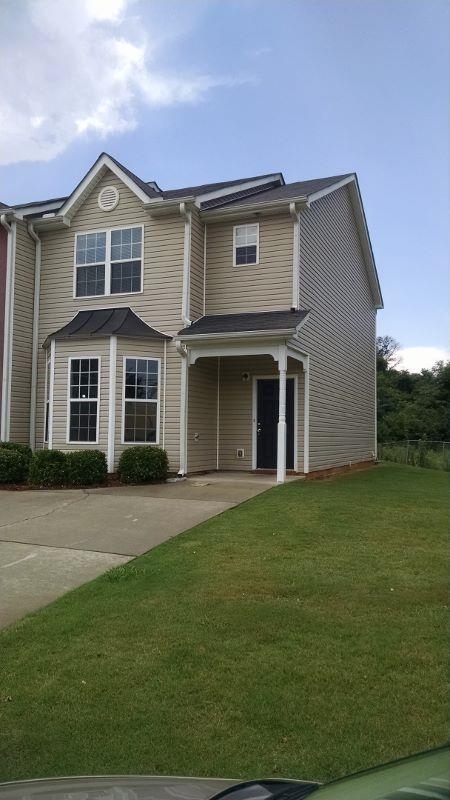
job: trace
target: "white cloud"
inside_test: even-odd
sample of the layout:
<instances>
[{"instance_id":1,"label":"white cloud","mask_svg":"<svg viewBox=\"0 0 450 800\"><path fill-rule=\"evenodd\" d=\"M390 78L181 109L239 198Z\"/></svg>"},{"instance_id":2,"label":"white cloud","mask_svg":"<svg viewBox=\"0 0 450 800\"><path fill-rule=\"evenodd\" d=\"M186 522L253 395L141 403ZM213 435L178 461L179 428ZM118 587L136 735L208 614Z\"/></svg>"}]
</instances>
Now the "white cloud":
<instances>
[{"instance_id":1,"label":"white cloud","mask_svg":"<svg viewBox=\"0 0 450 800\"><path fill-rule=\"evenodd\" d=\"M0 70L4 77L0 102L0 164L9 164L21 161L48 161L64 151L71 142L91 131L100 137L136 128L140 104L157 107L199 102L214 87L234 85L236 81L207 75L169 74L159 69L157 61L167 39L167 32L145 29L144 21L133 13L133 0L23 0L19 3L4 6L0 42Z\"/></svg>"},{"instance_id":2,"label":"white cloud","mask_svg":"<svg viewBox=\"0 0 450 800\"><path fill-rule=\"evenodd\" d=\"M446 361L450 359L450 352L444 349L436 347L410 347L399 350L400 361L397 368L406 370L412 373L419 373L423 369L429 369L439 361Z\"/></svg>"}]
</instances>

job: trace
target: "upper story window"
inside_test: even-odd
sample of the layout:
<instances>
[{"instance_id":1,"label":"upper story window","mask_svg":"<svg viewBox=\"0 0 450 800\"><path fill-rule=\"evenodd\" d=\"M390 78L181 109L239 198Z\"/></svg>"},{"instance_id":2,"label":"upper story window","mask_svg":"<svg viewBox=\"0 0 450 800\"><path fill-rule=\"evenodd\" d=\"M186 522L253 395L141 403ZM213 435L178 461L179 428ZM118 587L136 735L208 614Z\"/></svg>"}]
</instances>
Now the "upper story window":
<instances>
[{"instance_id":1,"label":"upper story window","mask_svg":"<svg viewBox=\"0 0 450 800\"><path fill-rule=\"evenodd\" d=\"M142 251L143 229L141 225L132 227L76 234L75 249L75 297L86 297L142 292Z\"/></svg>"},{"instance_id":2,"label":"upper story window","mask_svg":"<svg viewBox=\"0 0 450 800\"><path fill-rule=\"evenodd\" d=\"M259 223L251 224L236 226L234 228L234 265L259 264Z\"/></svg>"}]
</instances>

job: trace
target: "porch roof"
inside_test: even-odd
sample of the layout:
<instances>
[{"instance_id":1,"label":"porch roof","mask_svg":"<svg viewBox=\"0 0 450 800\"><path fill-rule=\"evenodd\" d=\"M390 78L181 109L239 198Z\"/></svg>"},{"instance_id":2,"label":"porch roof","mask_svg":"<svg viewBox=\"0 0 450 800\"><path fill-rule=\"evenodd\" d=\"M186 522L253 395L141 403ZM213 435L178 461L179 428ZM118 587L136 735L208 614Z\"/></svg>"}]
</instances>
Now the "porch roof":
<instances>
[{"instance_id":1,"label":"porch roof","mask_svg":"<svg viewBox=\"0 0 450 800\"><path fill-rule=\"evenodd\" d=\"M58 340L97 337L114 336L163 340L172 338L148 325L128 307L120 307L118 308L110 308L79 311L71 321L67 324L48 336L43 345L45 349L52 339Z\"/></svg>"},{"instance_id":2,"label":"porch roof","mask_svg":"<svg viewBox=\"0 0 450 800\"><path fill-rule=\"evenodd\" d=\"M280 311L255 312L232 314L206 315L179 331L180 338L185 339L196 336L221 335L241 333L268 332L282 332L292 336L310 313L306 310L288 309Z\"/></svg>"}]
</instances>

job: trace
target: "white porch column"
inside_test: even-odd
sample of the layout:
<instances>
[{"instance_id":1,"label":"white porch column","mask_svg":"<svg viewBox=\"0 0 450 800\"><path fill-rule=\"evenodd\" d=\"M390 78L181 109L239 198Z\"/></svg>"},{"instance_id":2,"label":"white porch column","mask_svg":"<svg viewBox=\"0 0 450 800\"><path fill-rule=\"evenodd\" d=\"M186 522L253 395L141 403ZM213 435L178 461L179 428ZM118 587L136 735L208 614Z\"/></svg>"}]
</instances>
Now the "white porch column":
<instances>
[{"instance_id":1,"label":"white porch column","mask_svg":"<svg viewBox=\"0 0 450 800\"><path fill-rule=\"evenodd\" d=\"M286 472L286 377L287 363L286 346L280 346L280 352L278 361L279 379L279 413L277 431L277 483L281 484L285 482Z\"/></svg>"},{"instance_id":2,"label":"white porch column","mask_svg":"<svg viewBox=\"0 0 450 800\"><path fill-rule=\"evenodd\" d=\"M180 398L180 464L178 474L179 478L187 474L187 436L188 414L188 359L187 348L177 340L176 343L176 348L181 358L181 375Z\"/></svg>"}]
</instances>

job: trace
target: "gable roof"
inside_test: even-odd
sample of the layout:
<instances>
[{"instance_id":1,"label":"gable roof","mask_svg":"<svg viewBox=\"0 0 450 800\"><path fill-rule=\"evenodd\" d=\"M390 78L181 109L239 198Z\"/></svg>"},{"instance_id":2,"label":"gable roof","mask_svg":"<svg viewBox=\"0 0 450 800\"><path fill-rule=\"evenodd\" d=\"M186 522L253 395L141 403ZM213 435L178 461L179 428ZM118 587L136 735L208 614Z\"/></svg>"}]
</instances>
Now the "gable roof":
<instances>
[{"instance_id":1,"label":"gable roof","mask_svg":"<svg viewBox=\"0 0 450 800\"><path fill-rule=\"evenodd\" d=\"M353 172L341 175L290 183L268 189L262 190L254 196L246 196L226 197L222 198L221 206L247 206L254 205L258 203L267 203L280 200L279 201L302 198L309 198L313 195L321 191L328 189L345 180L351 180L354 176ZM212 207L206 203L201 206L206 210Z\"/></svg>"},{"instance_id":2,"label":"gable roof","mask_svg":"<svg viewBox=\"0 0 450 800\"><path fill-rule=\"evenodd\" d=\"M161 197L160 192L155 190L153 186L145 182L113 158L106 153L102 153L98 158L91 168L58 210L58 216L71 218L92 189L106 172L108 170L112 171L142 202Z\"/></svg>"},{"instance_id":3,"label":"gable roof","mask_svg":"<svg viewBox=\"0 0 450 800\"><path fill-rule=\"evenodd\" d=\"M107 337L113 335L134 338L169 340L171 337L164 334L148 325L128 307L110 308L79 311L73 319L67 324L48 336L43 345L45 349L52 339L58 340L74 338L73 339L99 337Z\"/></svg>"},{"instance_id":4,"label":"gable roof","mask_svg":"<svg viewBox=\"0 0 450 800\"><path fill-rule=\"evenodd\" d=\"M178 332L181 338L202 335L215 335L235 333L266 332L288 331L293 333L307 317L310 311L302 310L288 310L261 312L254 312L231 314L205 315Z\"/></svg>"}]
</instances>

